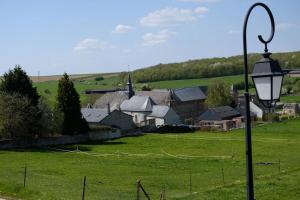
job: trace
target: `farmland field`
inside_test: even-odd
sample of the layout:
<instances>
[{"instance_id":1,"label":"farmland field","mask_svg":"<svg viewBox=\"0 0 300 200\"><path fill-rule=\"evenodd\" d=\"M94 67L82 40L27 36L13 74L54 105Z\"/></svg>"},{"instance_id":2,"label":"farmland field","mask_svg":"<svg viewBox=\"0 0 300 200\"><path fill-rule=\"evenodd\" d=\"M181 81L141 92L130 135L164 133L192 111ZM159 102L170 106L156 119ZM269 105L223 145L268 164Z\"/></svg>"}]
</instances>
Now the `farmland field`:
<instances>
[{"instance_id":1,"label":"farmland field","mask_svg":"<svg viewBox=\"0 0 300 200\"><path fill-rule=\"evenodd\" d=\"M87 176L86 199L115 199L130 200L135 199L136 190L135 183L139 178L152 199L159 199L160 192L165 191L167 199L180 199L184 200L199 199L203 200L224 199L245 199L245 146L243 129L229 132L215 133L200 132L185 134L149 134L138 137L131 137L103 142L54 147L50 148L7 151L0 151L0 196L12 196L24 199L39 199L44 200L67 199L76 200L81 198L83 176ZM283 199L296 200L300 199L300 118L253 128L253 153L255 177L255 189L256 199L265 200L270 199L275 200ZM23 188L23 178L24 166L27 166L27 174L26 189Z\"/></svg>"},{"instance_id":2,"label":"farmland field","mask_svg":"<svg viewBox=\"0 0 300 200\"><path fill-rule=\"evenodd\" d=\"M99 89L111 89L118 88L119 81L118 74L109 74L103 75L104 79L105 80L97 81L94 80L97 74L92 75L72 75L71 77L74 83L76 89L80 95L81 101L83 107L89 103L94 103L95 100L101 96L98 95L87 95L83 92L86 90ZM154 82L148 83L150 87L154 89L173 88L177 88L197 86L206 86L212 83L217 80L230 84L239 83L243 81L243 75L236 75L234 76L228 76L209 78L195 79L175 80ZM49 103L52 107L54 105L57 89L58 81L53 79L59 79L59 76L51 76L48 81L44 81L34 82L34 86L37 87L39 94L43 96ZM285 103L300 103L300 95L285 95L287 96L282 96L281 101ZM135 89L139 89L143 84L137 83L139 84L134 84ZM250 93L255 93L254 88L250 88ZM243 90L238 93L242 94Z\"/></svg>"}]
</instances>

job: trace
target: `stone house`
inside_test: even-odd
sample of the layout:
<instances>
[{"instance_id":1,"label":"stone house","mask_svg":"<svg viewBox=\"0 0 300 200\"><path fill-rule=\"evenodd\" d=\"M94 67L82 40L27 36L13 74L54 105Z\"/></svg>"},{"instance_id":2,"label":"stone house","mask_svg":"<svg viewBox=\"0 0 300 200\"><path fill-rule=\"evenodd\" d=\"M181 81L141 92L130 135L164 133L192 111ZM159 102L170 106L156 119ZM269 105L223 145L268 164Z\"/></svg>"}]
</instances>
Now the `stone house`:
<instances>
[{"instance_id":1,"label":"stone house","mask_svg":"<svg viewBox=\"0 0 300 200\"><path fill-rule=\"evenodd\" d=\"M284 104L283 107L282 114L284 114L290 116L295 116L300 115L300 109L299 104L295 103L287 103L289 104Z\"/></svg>"},{"instance_id":2,"label":"stone house","mask_svg":"<svg viewBox=\"0 0 300 200\"><path fill-rule=\"evenodd\" d=\"M131 79L129 74L127 89L123 91L118 91L110 93L104 94L101 98L97 99L93 107L98 108L105 108L109 102L112 109L120 109L122 103L130 99L134 96L149 97L155 105L160 105L167 106L173 109L179 116L182 122L189 124L194 124L195 119L208 108L205 106L206 94L207 87L189 87L177 89L155 89L151 91L133 91ZM145 115L139 114L136 121L146 121L142 119ZM149 110L145 112L150 112Z\"/></svg>"},{"instance_id":3,"label":"stone house","mask_svg":"<svg viewBox=\"0 0 300 200\"><path fill-rule=\"evenodd\" d=\"M155 126L158 127L166 125L170 125L181 124L182 122L179 116L173 109L168 106L160 105L155 105L152 107L152 111L147 117L148 120L154 119L155 121Z\"/></svg>"},{"instance_id":4,"label":"stone house","mask_svg":"<svg viewBox=\"0 0 300 200\"><path fill-rule=\"evenodd\" d=\"M229 106L221 106L223 107L210 108L205 112L199 116L197 125L202 129L211 130L221 130L226 131L231 129L244 127L244 118L238 111L233 108Z\"/></svg>"},{"instance_id":5,"label":"stone house","mask_svg":"<svg viewBox=\"0 0 300 200\"><path fill-rule=\"evenodd\" d=\"M147 117L152 111L153 105L155 105L155 104L152 99L148 96L133 96L133 97L127 100L123 101L121 105L120 106L121 111L127 114L132 116L134 122L137 126L141 126L147 122Z\"/></svg>"}]
</instances>

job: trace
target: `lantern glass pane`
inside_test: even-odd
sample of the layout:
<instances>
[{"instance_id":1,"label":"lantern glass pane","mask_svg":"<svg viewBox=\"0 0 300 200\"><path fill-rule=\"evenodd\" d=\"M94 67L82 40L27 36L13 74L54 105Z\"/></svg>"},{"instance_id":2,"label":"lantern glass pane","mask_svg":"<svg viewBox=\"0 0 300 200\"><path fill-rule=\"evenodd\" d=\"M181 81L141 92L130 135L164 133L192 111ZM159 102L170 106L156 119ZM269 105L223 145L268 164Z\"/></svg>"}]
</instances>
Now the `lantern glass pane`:
<instances>
[{"instance_id":1,"label":"lantern glass pane","mask_svg":"<svg viewBox=\"0 0 300 200\"><path fill-rule=\"evenodd\" d=\"M274 76L273 79L273 99L275 99L276 100L280 98L281 90L281 88L283 76Z\"/></svg>"},{"instance_id":2,"label":"lantern glass pane","mask_svg":"<svg viewBox=\"0 0 300 200\"><path fill-rule=\"evenodd\" d=\"M257 94L260 100L271 100L271 77L254 77L253 79L257 92Z\"/></svg>"}]
</instances>

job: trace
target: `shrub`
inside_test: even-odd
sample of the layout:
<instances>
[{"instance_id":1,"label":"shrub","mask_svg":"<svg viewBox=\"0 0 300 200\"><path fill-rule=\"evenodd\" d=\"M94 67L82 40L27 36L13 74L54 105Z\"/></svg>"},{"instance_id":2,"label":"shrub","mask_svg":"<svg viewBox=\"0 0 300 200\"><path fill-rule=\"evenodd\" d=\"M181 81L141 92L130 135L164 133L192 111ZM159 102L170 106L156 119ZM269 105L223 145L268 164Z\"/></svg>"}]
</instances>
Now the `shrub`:
<instances>
[{"instance_id":1,"label":"shrub","mask_svg":"<svg viewBox=\"0 0 300 200\"><path fill-rule=\"evenodd\" d=\"M94 80L96 81L100 81L104 80L104 77L102 76L97 76L97 78L96 76Z\"/></svg>"}]
</instances>

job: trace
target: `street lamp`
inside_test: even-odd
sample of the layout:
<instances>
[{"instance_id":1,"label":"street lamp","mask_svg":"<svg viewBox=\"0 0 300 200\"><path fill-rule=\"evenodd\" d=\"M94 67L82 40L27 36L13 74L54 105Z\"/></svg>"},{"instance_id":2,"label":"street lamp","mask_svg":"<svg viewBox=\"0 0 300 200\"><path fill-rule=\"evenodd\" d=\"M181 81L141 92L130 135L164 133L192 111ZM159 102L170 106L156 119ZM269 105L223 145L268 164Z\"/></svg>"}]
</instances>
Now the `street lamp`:
<instances>
[{"instance_id":1,"label":"street lamp","mask_svg":"<svg viewBox=\"0 0 300 200\"><path fill-rule=\"evenodd\" d=\"M246 162L247 184L247 200L254 200L253 174L252 155L251 129L250 106L249 94L248 75L247 45L247 25L250 14L255 7L259 6L265 9L270 17L271 27L271 33L268 40L264 40L260 34L257 38L263 43L265 47L264 51L263 58L255 63L251 77L254 83L257 95L260 102L266 107L270 109L275 106L277 101L279 101L280 97L283 78L285 74L300 74L300 70L296 70L290 69L286 70L282 70L280 66L278 61L270 58L271 53L268 52L267 46L273 38L275 30L275 24L273 16L271 11L268 6L262 3L254 3L249 9L246 15L243 28L243 40L244 62L244 69L245 91L244 95L245 97L246 124L245 132L246 146Z\"/></svg>"},{"instance_id":2,"label":"street lamp","mask_svg":"<svg viewBox=\"0 0 300 200\"><path fill-rule=\"evenodd\" d=\"M252 153L251 130L250 105L249 95L248 74L247 44L247 27L248 21L250 14L255 7L260 6L264 8L267 12L270 18L271 22L271 35L267 41L263 39L261 35L258 36L259 40L265 45L265 57L260 61L255 64L253 80L259 97L268 104L271 105L274 98L274 94L271 90L275 84L272 84L273 80L273 76L272 69L274 65L273 61L269 57L268 49L267 48L267 44L273 39L275 26L274 19L270 9L269 10L268 6L262 3L254 3L249 9L246 15L243 28L243 40L244 62L244 68L245 90L244 94L245 98L246 124L245 132L246 146L246 163L247 185L247 200L254 200L253 174ZM275 81L277 87L277 78ZM276 94L277 96L277 90Z\"/></svg>"}]
</instances>

